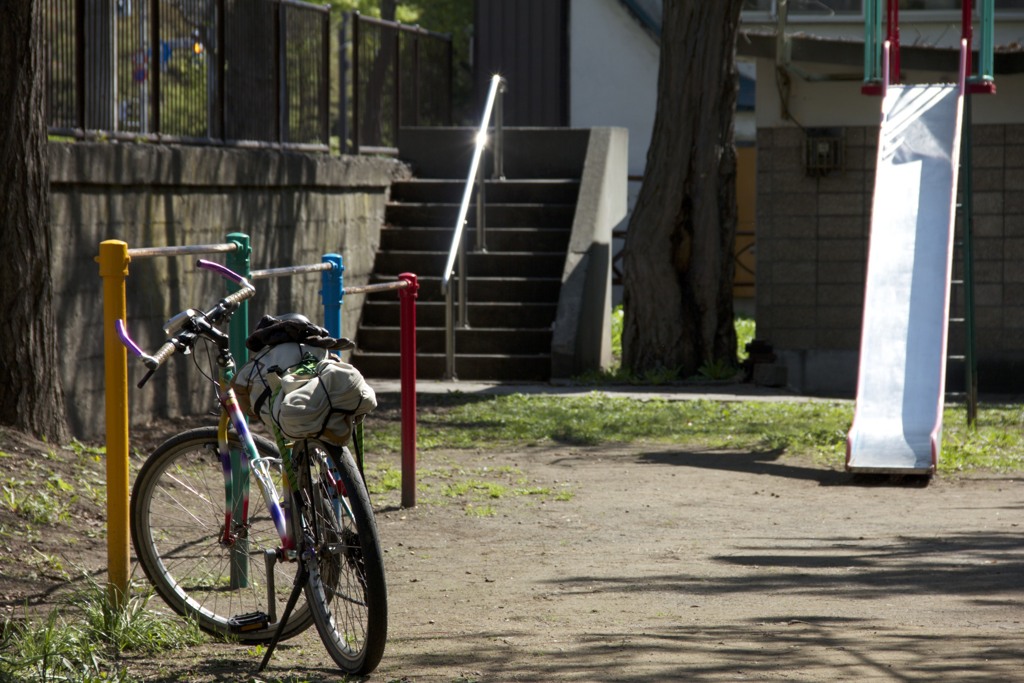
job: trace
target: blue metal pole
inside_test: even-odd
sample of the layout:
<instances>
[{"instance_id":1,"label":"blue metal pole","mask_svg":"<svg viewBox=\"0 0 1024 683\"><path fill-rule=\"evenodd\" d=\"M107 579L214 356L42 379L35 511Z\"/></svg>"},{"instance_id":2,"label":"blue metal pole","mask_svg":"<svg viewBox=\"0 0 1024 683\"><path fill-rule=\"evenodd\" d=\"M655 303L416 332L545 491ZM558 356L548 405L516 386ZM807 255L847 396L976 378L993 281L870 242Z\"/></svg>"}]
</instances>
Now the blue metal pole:
<instances>
[{"instance_id":1,"label":"blue metal pole","mask_svg":"<svg viewBox=\"0 0 1024 683\"><path fill-rule=\"evenodd\" d=\"M332 337L338 338L342 337L341 308L344 291L343 286L343 274L344 268L341 255L332 253L323 255L322 262L332 264L330 269L322 271L321 278L321 294L324 311L324 327ZM362 449L362 439L361 422L355 428L353 435L353 444L356 449L357 455L361 457ZM336 516L340 519L341 515L340 499L333 495L332 500ZM360 458L360 474L362 471ZM333 471L334 465L330 465Z\"/></svg>"},{"instance_id":2,"label":"blue metal pole","mask_svg":"<svg viewBox=\"0 0 1024 683\"><path fill-rule=\"evenodd\" d=\"M343 301L343 274L344 268L341 254L329 253L322 256L322 262L330 263L332 267L322 272L321 293L324 310L324 326L332 337L338 338L342 337L342 326L341 309Z\"/></svg>"}]
</instances>

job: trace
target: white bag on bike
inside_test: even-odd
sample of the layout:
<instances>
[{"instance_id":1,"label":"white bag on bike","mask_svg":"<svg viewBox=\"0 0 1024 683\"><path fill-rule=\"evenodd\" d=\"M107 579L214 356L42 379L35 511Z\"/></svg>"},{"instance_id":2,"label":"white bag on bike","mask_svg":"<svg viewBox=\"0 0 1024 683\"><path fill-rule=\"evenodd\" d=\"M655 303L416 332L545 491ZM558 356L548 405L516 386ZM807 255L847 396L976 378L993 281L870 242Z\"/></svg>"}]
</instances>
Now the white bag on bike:
<instances>
[{"instance_id":1,"label":"white bag on bike","mask_svg":"<svg viewBox=\"0 0 1024 683\"><path fill-rule=\"evenodd\" d=\"M231 382L241 409L250 417L257 419L269 426L272 421L270 412L272 396L278 381L278 374L286 374L300 365L308 353L318 361L327 359L330 353L328 349L295 342L286 342L263 348L238 370ZM274 368L280 372L275 374Z\"/></svg>"},{"instance_id":2,"label":"white bag on bike","mask_svg":"<svg viewBox=\"0 0 1024 683\"><path fill-rule=\"evenodd\" d=\"M354 422L377 406L376 394L353 365L332 358L304 364L294 372L283 375L280 380L280 391L274 395L271 410L271 418L285 436L291 438L319 438L332 444L343 445L348 443Z\"/></svg>"}]
</instances>

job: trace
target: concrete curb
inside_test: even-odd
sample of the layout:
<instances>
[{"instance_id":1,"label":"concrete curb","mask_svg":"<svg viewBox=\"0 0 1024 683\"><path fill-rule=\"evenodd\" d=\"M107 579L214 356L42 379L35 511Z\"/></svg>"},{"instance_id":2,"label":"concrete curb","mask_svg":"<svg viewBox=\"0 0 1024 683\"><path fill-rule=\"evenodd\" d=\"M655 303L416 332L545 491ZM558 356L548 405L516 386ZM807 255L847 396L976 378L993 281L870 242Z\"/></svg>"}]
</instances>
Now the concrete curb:
<instances>
[{"instance_id":1,"label":"concrete curb","mask_svg":"<svg viewBox=\"0 0 1024 683\"><path fill-rule=\"evenodd\" d=\"M660 399L667 400L762 401L773 402L852 402L852 399L815 397L799 395L789 391L741 383L723 384L698 384L649 386L637 385L588 385L529 383L511 383L460 381L418 380L416 386L417 394L436 394L455 393L471 395L510 395L514 394L568 396L584 396L596 393L612 397L632 398L638 400ZM400 381L392 379L366 379L378 394L400 393Z\"/></svg>"}]
</instances>

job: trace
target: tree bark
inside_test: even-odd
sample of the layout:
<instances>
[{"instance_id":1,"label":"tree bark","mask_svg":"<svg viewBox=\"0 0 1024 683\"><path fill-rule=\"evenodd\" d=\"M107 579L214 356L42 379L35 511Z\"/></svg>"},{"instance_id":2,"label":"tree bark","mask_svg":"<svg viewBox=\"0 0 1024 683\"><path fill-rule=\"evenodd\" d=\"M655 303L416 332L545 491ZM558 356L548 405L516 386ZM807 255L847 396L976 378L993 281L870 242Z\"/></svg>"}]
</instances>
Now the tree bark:
<instances>
[{"instance_id":1,"label":"tree bark","mask_svg":"<svg viewBox=\"0 0 1024 683\"><path fill-rule=\"evenodd\" d=\"M670 371L681 377L693 376L703 365L717 363L736 365L736 340L733 317L732 289L734 268L733 247L736 225L734 117L738 83L735 68L735 46L742 0L680 0L664 3L656 113L643 184L626 234L623 257L624 310L623 365L636 374Z\"/></svg>"},{"instance_id":2,"label":"tree bark","mask_svg":"<svg viewBox=\"0 0 1024 683\"><path fill-rule=\"evenodd\" d=\"M58 350L60 331L55 322L53 288L52 237L49 222L49 185L44 107L44 63L42 57L42 4L37 0L7 2L0 28L0 149L0 233L5 247L4 264L0 271L0 310L3 316L0 339L0 422L61 444L68 436Z\"/></svg>"}]
</instances>

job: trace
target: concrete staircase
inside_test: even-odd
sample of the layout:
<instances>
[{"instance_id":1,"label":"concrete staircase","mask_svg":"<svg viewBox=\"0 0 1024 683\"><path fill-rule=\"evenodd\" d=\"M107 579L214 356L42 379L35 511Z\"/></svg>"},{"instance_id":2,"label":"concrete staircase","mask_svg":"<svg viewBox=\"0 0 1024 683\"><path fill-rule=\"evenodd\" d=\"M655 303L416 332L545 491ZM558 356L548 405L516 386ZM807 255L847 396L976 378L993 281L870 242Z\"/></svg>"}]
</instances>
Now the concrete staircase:
<instances>
[{"instance_id":1,"label":"concrete staircase","mask_svg":"<svg viewBox=\"0 0 1024 683\"><path fill-rule=\"evenodd\" d=\"M545 381L550 378L552 331L578 192L580 168L571 177L548 178L516 177L486 183L486 251L476 250L475 204L469 214L467 229L467 317L470 328L456 330L456 374L460 379ZM418 375L422 378L441 378L445 371L445 312L441 281L464 188L468 164L419 163L403 157L413 165L415 179L393 183L371 282L388 281L403 272L416 272L420 285L417 306ZM357 335L358 345L353 361L368 377L398 377L399 318L397 297L367 297Z\"/></svg>"},{"instance_id":2,"label":"concrete staircase","mask_svg":"<svg viewBox=\"0 0 1024 683\"><path fill-rule=\"evenodd\" d=\"M559 310L589 135L587 130L507 129L506 134L505 180L486 181L486 251L476 250L475 204L471 205L466 229L467 311L468 328L455 329L455 374L458 379L501 381L546 381L551 378L553 329ZM413 179L393 183L370 283L392 281L402 272L416 273L420 286L417 301L417 375L424 379L441 379L445 373L445 305L440 283L470 165L471 129L402 129L399 156L413 168ZM376 295L365 297L352 361L369 379L399 377L399 297Z\"/></svg>"}]
</instances>

